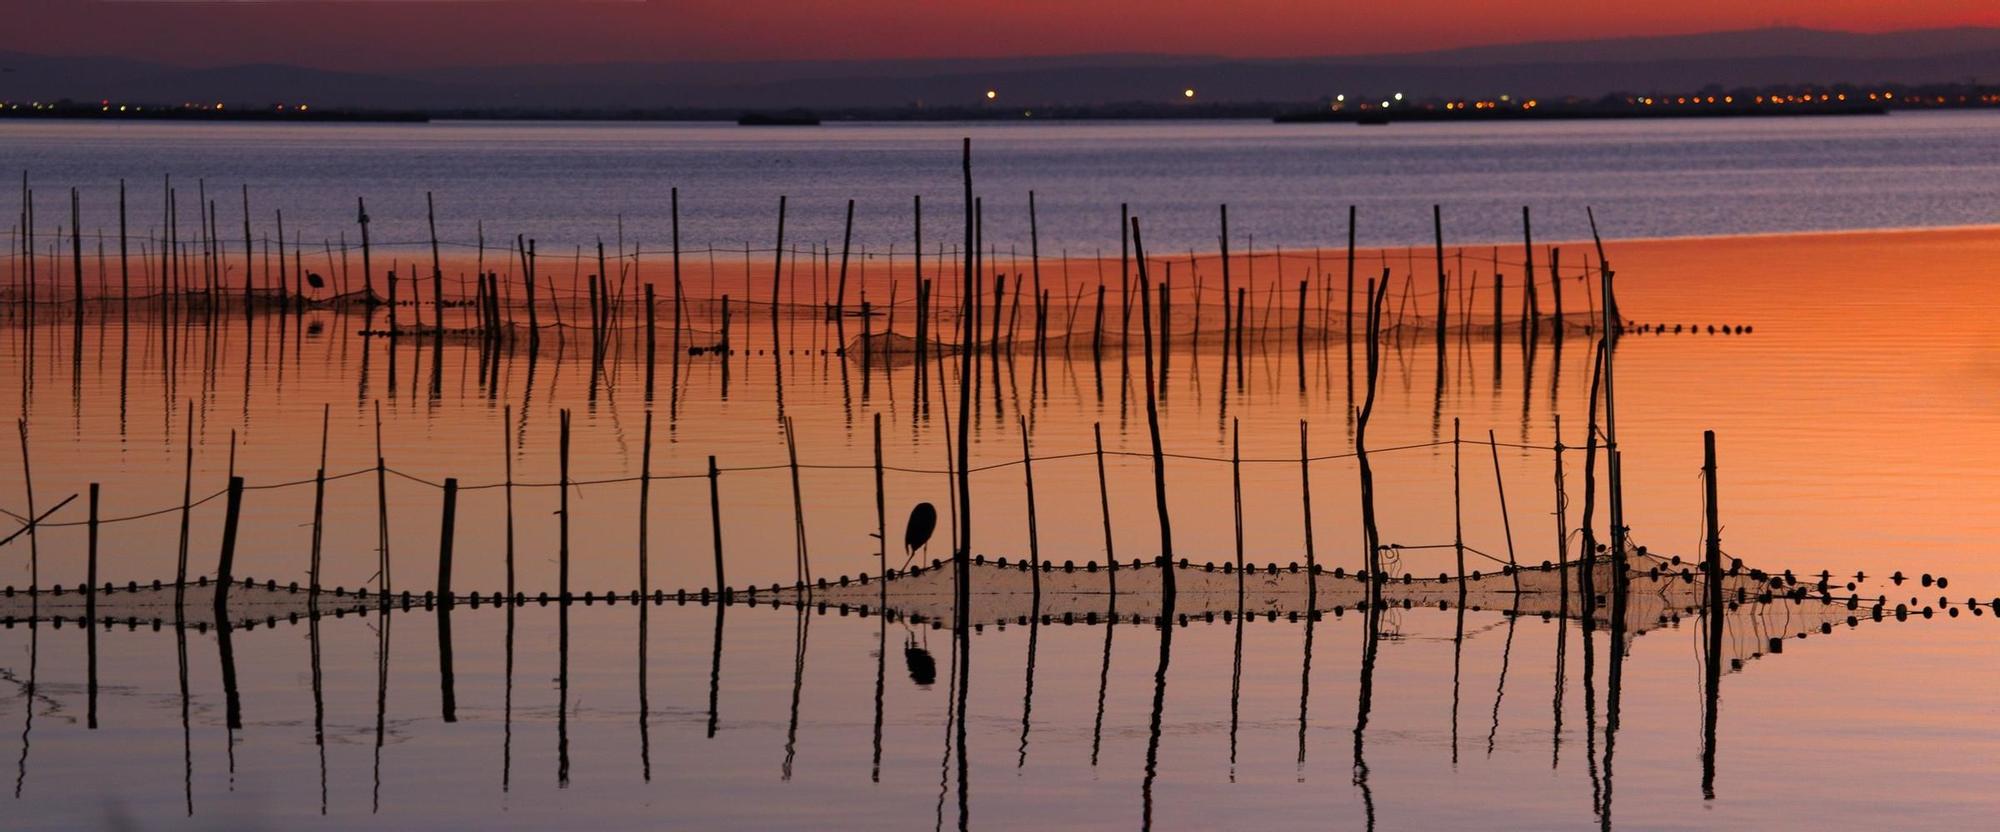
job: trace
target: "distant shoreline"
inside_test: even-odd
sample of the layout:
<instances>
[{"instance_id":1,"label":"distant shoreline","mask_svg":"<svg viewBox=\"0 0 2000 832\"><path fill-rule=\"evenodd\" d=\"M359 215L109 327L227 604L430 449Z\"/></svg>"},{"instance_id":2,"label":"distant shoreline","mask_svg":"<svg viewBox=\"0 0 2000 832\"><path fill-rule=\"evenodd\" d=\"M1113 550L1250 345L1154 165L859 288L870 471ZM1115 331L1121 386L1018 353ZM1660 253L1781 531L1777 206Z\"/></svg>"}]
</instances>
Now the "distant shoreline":
<instances>
[{"instance_id":1,"label":"distant shoreline","mask_svg":"<svg viewBox=\"0 0 2000 832\"><path fill-rule=\"evenodd\" d=\"M1528 121L1857 116L1949 110L2000 110L1984 102L1907 105L1865 101L1854 102L1769 104L1657 105L1596 102L1474 106L1461 101L1448 108L1437 104L1360 108L1317 105L1257 103L1190 106L1119 105L1043 108L1009 111L975 108L901 108L757 109L684 108L630 109L441 109L420 111L356 109L289 110L136 107L129 109L91 105L0 106L0 121L180 122L354 124L381 123L419 124L440 121L463 121L731 123L751 129L768 130L839 123L1118 121L1162 120L1177 121L1259 120L1288 124L1478 123Z\"/></svg>"}]
</instances>

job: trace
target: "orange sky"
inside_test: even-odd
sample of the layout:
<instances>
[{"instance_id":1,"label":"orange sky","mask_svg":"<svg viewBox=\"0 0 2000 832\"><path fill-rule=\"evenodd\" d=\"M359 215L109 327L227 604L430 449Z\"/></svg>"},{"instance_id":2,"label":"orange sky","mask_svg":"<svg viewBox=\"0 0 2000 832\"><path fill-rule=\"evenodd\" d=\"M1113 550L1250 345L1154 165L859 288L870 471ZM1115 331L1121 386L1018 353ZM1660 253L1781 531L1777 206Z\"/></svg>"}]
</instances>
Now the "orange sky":
<instances>
[{"instance_id":1,"label":"orange sky","mask_svg":"<svg viewBox=\"0 0 2000 832\"><path fill-rule=\"evenodd\" d=\"M1569 0L1507 5L1479 0L1406 0L1392 4L1305 2L1301 0L867 0L519 0L250 0L246 2L185 2L181 0L10 0L7 25L0 27L0 50L62 55L117 55L195 65L274 62L353 70L405 68L428 65L567 63L635 60L932 57L1138 52L1272 57L1409 51L1488 43L1729 30L1784 25L1862 31L2000 24L2000 7L1957 0L1700 0L1638 5Z\"/></svg>"}]
</instances>

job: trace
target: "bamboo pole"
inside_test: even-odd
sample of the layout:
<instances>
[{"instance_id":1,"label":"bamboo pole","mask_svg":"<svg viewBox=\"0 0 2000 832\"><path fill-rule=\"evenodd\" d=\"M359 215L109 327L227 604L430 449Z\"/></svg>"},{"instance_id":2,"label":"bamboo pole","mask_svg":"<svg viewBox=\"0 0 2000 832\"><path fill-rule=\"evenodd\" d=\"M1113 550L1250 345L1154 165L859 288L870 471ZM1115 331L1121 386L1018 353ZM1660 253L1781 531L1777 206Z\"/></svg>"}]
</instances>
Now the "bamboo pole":
<instances>
[{"instance_id":1,"label":"bamboo pole","mask_svg":"<svg viewBox=\"0 0 2000 832\"><path fill-rule=\"evenodd\" d=\"M807 586L812 580L812 576L803 504L803 495L796 446L796 432L792 421L788 416L783 423L787 447L794 510L797 575L799 586Z\"/></svg>"},{"instance_id":2,"label":"bamboo pole","mask_svg":"<svg viewBox=\"0 0 2000 832\"><path fill-rule=\"evenodd\" d=\"M1222 277L1223 321L1224 321L1222 347L1224 373L1226 378L1232 335L1236 338L1241 339L1240 327L1232 329L1231 298L1232 281L1230 265L1228 218L1227 203L1220 205L1220 258Z\"/></svg>"},{"instance_id":3,"label":"bamboo pole","mask_svg":"<svg viewBox=\"0 0 2000 832\"><path fill-rule=\"evenodd\" d=\"M371 306L377 302L372 280L370 237L368 227L371 220L365 209L365 201L357 196L357 213L361 234L362 263L364 282L364 290L367 296L366 301Z\"/></svg>"},{"instance_id":4,"label":"bamboo pole","mask_svg":"<svg viewBox=\"0 0 2000 832\"><path fill-rule=\"evenodd\" d=\"M559 442L559 602L566 605L570 602L570 552L569 548L570 530L570 454L571 418L569 410L563 409L560 413Z\"/></svg>"},{"instance_id":5,"label":"bamboo pole","mask_svg":"<svg viewBox=\"0 0 2000 832\"><path fill-rule=\"evenodd\" d=\"M719 470L715 456L708 456L708 469L707 478L709 482L711 523L714 564L715 585L719 601L726 604L730 594L726 580L719 489Z\"/></svg>"},{"instance_id":6,"label":"bamboo pole","mask_svg":"<svg viewBox=\"0 0 2000 832\"><path fill-rule=\"evenodd\" d=\"M1589 394L1585 466L1584 500L1580 525L1582 534L1580 576L1580 593L1583 599L1583 612L1587 620L1595 601L1593 572L1596 558L1596 542L1594 522L1597 486L1596 463L1598 446L1597 414L1603 365L1604 338L1600 337L1593 355L1593 371Z\"/></svg>"},{"instance_id":7,"label":"bamboo pole","mask_svg":"<svg viewBox=\"0 0 2000 832\"><path fill-rule=\"evenodd\" d=\"M513 467L513 455L509 439L509 432L513 422L511 415L511 404L503 406L502 442L504 479L503 488L506 518L505 533L505 549L506 597L514 600L516 593L515 532L512 471Z\"/></svg>"},{"instance_id":8,"label":"bamboo pole","mask_svg":"<svg viewBox=\"0 0 2000 832\"><path fill-rule=\"evenodd\" d=\"M454 602L452 577L456 511L459 486L457 478L448 476L444 481L441 514L441 525L438 564L437 594L439 604L448 610Z\"/></svg>"},{"instance_id":9,"label":"bamboo pole","mask_svg":"<svg viewBox=\"0 0 2000 832\"><path fill-rule=\"evenodd\" d=\"M1704 495L1707 536L1705 551L1706 621L1706 649L1703 763L1703 787L1705 797L1712 799L1714 795L1715 763L1724 624L1722 554L1719 526L1719 511L1715 433L1708 429L1704 434Z\"/></svg>"},{"instance_id":10,"label":"bamboo pole","mask_svg":"<svg viewBox=\"0 0 2000 832\"><path fill-rule=\"evenodd\" d=\"M1106 561L1111 595L1116 596L1116 575L1118 564L1114 543L1112 522L1101 430L1101 423L1093 423L1094 446L1100 496L1101 515L1105 544Z\"/></svg>"},{"instance_id":11,"label":"bamboo pole","mask_svg":"<svg viewBox=\"0 0 2000 832\"><path fill-rule=\"evenodd\" d=\"M837 320L844 315L847 280L854 212L854 200L849 199L847 203L845 226L838 283L834 311Z\"/></svg>"},{"instance_id":12,"label":"bamboo pole","mask_svg":"<svg viewBox=\"0 0 2000 832\"><path fill-rule=\"evenodd\" d=\"M643 284L643 293L645 308L645 379L645 398L650 401L653 397L655 383L656 335L655 289L651 282Z\"/></svg>"},{"instance_id":13,"label":"bamboo pole","mask_svg":"<svg viewBox=\"0 0 2000 832\"><path fill-rule=\"evenodd\" d=\"M1160 431L1154 369L1154 343L1150 305L1150 284L1139 221L1136 217L1131 220L1132 242L1138 264L1139 291L1145 354L1144 368L1146 375L1146 411L1152 449L1156 506L1160 528L1160 554L1158 563L1162 577L1162 598L1165 609L1172 609L1177 592L1174 568L1170 512L1167 499L1164 454Z\"/></svg>"},{"instance_id":14,"label":"bamboo pole","mask_svg":"<svg viewBox=\"0 0 2000 832\"><path fill-rule=\"evenodd\" d=\"M957 446L957 496L959 508L957 522L958 541L953 554L955 566L956 609L962 613L970 605L968 568L970 563L972 540L970 473L970 418L973 392L970 382L975 364L972 348L975 337L976 322L969 316L974 308L976 289L975 207L971 169L971 141L968 136L962 143L962 166L965 213L964 234L966 247L961 304L967 316L961 331L961 342ZM954 619L955 629L962 634L967 630L967 619L961 614Z\"/></svg>"},{"instance_id":15,"label":"bamboo pole","mask_svg":"<svg viewBox=\"0 0 2000 832\"><path fill-rule=\"evenodd\" d=\"M1380 336L1384 301L1388 290L1389 269L1385 265L1379 284L1371 280L1369 290L1366 351L1367 387L1363 406L1358 418L1354 439L1359 472L1365 556L1371 583L1370 598L1375 596L1373 586L1381 581L1381 547L1374 503L1373 472L1366 455L1366 435L1377 392L1381 361Z\"/></svg>"},{"instance_id":16,"label":"bamboo pole","mask_svg":"<svg viewBox=\"0 0 2000 832\"><path fill-rule=\"evenodd\" d=\"M1298 317L1295 329L1295 351L1297 358L1297 378L1298 390L1302 395L1307 390L1305 348L1305 319L1308 308L1308 281L1302 279L1298 285Z\"/></svg>"},{"instance_id":17,"label":"bamboo pole","mask_svg":"<svg viewBox=\"0 0 2000 832\"><path fill-rule=\"evenodd\" d=\"M1316 583L1319 570L1315 551L1310 482L1310 468L1311 456L1309 446L1308 422L1302 418L1300 422L1301 474L1301 490L1303 509L1304 547L1308 573L1308 614L1315 613Z\"/></svg>"},{"instance_id":18,"label":"bamboo pole","mask_svg":"<svg viewBox=\"0 0 2000 832\"><path fill-rule=\"evenodd\" d=\"M1539 327L1540 310L1535 281L1531 220L1529 206L1523 205L1522 211L1524 255L1523 272L1524 277L1523 281L1524 301L1528 307L1524 327L1531 339Z\"/></svg>"},{"instance_id":19,"label":"bamboo pole","mask_svg":"<svg viewBox=\"0 0 2000 832\"><path fill-rule=\"evenodd\" d=\"M375 427L377 458L376 473L378 500L378 574L382 603L386 605L388 596L392 588L389 516L386 480L386 466L383 449L380 414L380 400L375 401Z\"/></svg>"},{"instance_id":20,"label":"bamboo pole","mask_svg":"<svg viewBox=\"0 0 2000 832\"><path fill-rule=\"evenodd\" d=\"M1501 516L1507 545L1509 573L1512 579L1514 591L1517 595L1520 591L1519 569L1511 533L1511 522L1507 507L1500 466L1497 453L1497 442L1493 431L1489 430L1489 446L1491 450Z\"/></svg>"},{"instance_id":21,"label":"bamboo pole","mask_svg":"<svg viewBox=\"0 0 2000 832\"><path fill-rule=\"evenodd\" d=\"M784 252L784 227L787 197L781 195L779 205L776 244L774 248L774 265L771 302L772 308L771 320L772 328L772 351L774 356L782 355L783 347L781 337L779 315L778 313L782 287Z\"/></svg>"},{"instance_id":22,"label":"bamboo pole","mask_svg":"<svg viewBox=\"0 0 2000 832\"><path fill-rule=\"evenodd\" d=\"M1563 453L1565 449L1562 440L1560 414L1554 416L1555 511L1558 527L1557 563L1559 571L1559 603L1566 618L1568 607L1569 585L1568 571L1566 510L1567 500L1565 481L1566 474L1563 464Z\"/></svg>"},{"instance_id":23,"label":"bamboo pole","mask_svg":"<svg viewBox=\"0 0 2000 832\"><path fill-rule=\"evenodd\" d=\"M1235 563L1239 601L1238 613L1241 614L1241 602L1244 591L1245 578L1243 574L1245 553L1241 469L1240 436L1240 418L1231 418L1231 464L1233 508L1233 531Z\"/></svg>"},{"instance_id":24,"label":"bamboo pole","mask_svg":"<svg viewBox=\"0 0 2000 832\"><path fill-rule=\"evenodd\" d=\"M330 403L323 406L322 438L320 460L315 475L315 488L312 539L310 553L308 584L309 598L316 596L321 586L326 469L330 427Z\"/></svg>"},{"instance_id":25,"label":"bamboo pole","mask_svg":"<svg viewBox=\"0 0 2000 832\"><path fill-rule=\"evenodd\" d=\"M1441 368L1445 359L1445 349L1448 293L1442 242L1441 205L1433 204L1434 246L1438 295L1437 300L1437 320L1435 325L1438 359Z\"/></svg>"},{"instance_id":26,"label":"bamboo pole","mask_svg":"<svg viewBox=\"0 0 2000 832\"><path fill-rule=\"evenodd\" d=\"M1453 472L1454 526L1454 538L1453 545L1456 562L1456 576L1460 584L1461 593L1464 593L1465 565L1465 549L1463 535L1460 455L1461 451L1460 422L1459 417L1454 417L1453 424L1454 429L1452 442L1453 450L1452 468Z\"/></svg>"},{"instance_id":27,"label":"bamboo pole","mask_svg":"<svg viewBox=\"0 0 2000 832\"><path fill-rule=\"evenodd\" d=\"M1626 584L1626 530L1623 517L1621 460L1615 425L1615 350L1621 327L1614 290L1614 272L1605 255L1592 213L1587 209L1600 265L1602 306L1605 345L1601 357L1604 380L1604 435L1609 491L1610 539L1615 572L1614 591L1614 620L1623 615Z\"/></svg>"},{"instance_id":28,"label":"bamboo pole","mask_svg":"<svg viewBox=\"0 0 2000 832\"><path fill-rule=\"evenodd\" d=\"M538 344L540 331L537 308L535 285L535 270L536 258L534 241L528 240L523 243L522 238L517 235L517 249L522 260L523 278L525 294L525 303L528 315L530 348L531 353Z\"/></svg>"},{"instance_id":29,"label":"bamboo pole","mask_svg":"<svg viewBox=\"0 0 2000 832\"><path fill-rule=\"evenodd\" d=\"M78 190L72 186L71 196L72 267L77 321L80 326L84 316L85 300L81 245L80 212L80 198Z\"/></svg>"},{"instance_id":30,"label":"bamboo pole","mask_svg":"<svg viewBox=\"0 0 2000 832\"><path fill-rule=\"evenodd\" d=\"M88 488L87 549L87 576L85 588L88 609L87 616L94 624L99 575L99 532L100 484L92 481Z\"/></svg>"},{"instance_id":31,"label":"bamboo pole","mask_svg":"<svg viewBox=\"0 0 2000 832\"><path fill-rule=\"evenodd\" d=\"M130 279L125 181L121 179L119 185L119 229L120 237L119 248L121 283L120 299L121 305L121 322L129 321Z\"/></svg>"},{"instance_id":32,"label":"bamboo pole","mask_svg":"<svg viewBox=\"0 0 2000 832\"><path fill-rule=\"evenodd\" d=\"M176 574L176 606L178 612L180 596L186 585L190 531L192 496L192 474L194 458L193 423L193 402L189 399L185 444L186 450L185 457L183 499L180 515L179 541ZM24 427L24 481L27 476ZM32 503L29 510L32 514Z\"/></svg>"},{"instance_id":33,"label":"bamboo pole","mask_svg":"<svg viewBox=\"0 0 2000 832\"><path fill-rule=\"evenodd\" d=\"M433 300L435 312L436 325L440 331L445 327L443 318L446 301L444 290L435 220L434 198L431 192L426 191L427 219L430 246L433 257Z\"/></svg>"},{"instance_id":34,"label":"bamboo pole","mask_svg":"<svg viewBox=\"0 0 2000 832\"><path fill-rule=\"evenodd\" d=\"M1029 544L1032 592L1035 605L1038 610L1041 593L1041 581L1042 561L1040 556L1035 494L1029 431L1025 416L1018 418L1022 442L1024 477L1026 491L1027 525Z\"/></svg>"},{"instance_id":35,"label":"bamboo pole","mask_svg":"<svg viewBox=\"0 0 2000 832\"><path fill-rule=\"evenodd\" d=\"M217 570L217 581L214 594L214 612L220 626L226 629L228 625L228 616L226 606L228 594L233 582L235 553L244 485L244 479L239 476L231 476L228 483L226 510Z\"/></svg>"},{"instance_id":36,"label":"bamboo pole","mask_svg":"<svg viewBox=\"0 0 2000 832\"><path fill-rule=\"evenodd\" d=\"M99 573L99 537L100 483L91 482L88 489L88 525L87 578L85 590L86 604L86 624L88 659L87 690L87 726L89 730L98 730L98 719L97 627L98 629L97 600Z\"/></svg>"},{"instance_id":37,"label":"bamboo pole","mask_svg":"<svg viewBox=\"0 0 2000 832\"><path fill-rule=\"evenodd\" d=\"M1560 265L1560 247L1550 249L1550 277L1552 292L1555 337L1559 339L1565 336L1564 311L1562 293L1562 279Z\"/></svg>"},{"instance_id":38,"label":"bamboo pole","mask_svg":"<svg viewBox=\"0 0 2000 832\"><path fill-rule=\"evenodd\" d=\"M681 261L680 231L677 186L671 190L671 240L674 316L672 348L673 355L670 382L672 386L671 394L674 402L678 402L679 382L679 367L682 355L682 331L686 320L684 314L684 294ZM672 423L670 410L670 431Z\"/></svg>"},{"instance_id":39,"label":"bamboo pole","mask_svg":"<svg viewBox=\"0 0 2000 832\"><path fill-rule=\"evenodd\" d=\"M878 571L885 583L883 591L886 599L886 583L888 572L886 564L887 540L886 533L886 498L884 484L884 469L882 445L882 413L876 412L873 419L874 479L876 498L876 515L878 530L876 536L878 540Z\"/></svg>"}]
</instances>

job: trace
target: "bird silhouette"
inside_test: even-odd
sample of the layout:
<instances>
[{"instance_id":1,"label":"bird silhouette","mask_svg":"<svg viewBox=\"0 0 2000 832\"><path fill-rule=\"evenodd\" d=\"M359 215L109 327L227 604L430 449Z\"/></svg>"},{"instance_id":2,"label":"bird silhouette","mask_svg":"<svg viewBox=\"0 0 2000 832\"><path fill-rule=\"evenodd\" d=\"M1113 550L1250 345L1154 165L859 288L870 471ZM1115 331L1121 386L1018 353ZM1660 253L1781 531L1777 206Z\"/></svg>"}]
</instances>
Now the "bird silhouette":
<instances>
[{"instance_id":1,"label":"bird silhouette","mask_svg":"<svg viewBox=\"0 0 2000 832\"><path fill-rule=\"evenodd\" d=\"M906 636L904 651L907 670L913 682L920 687L927 689L936 682L937 672L935 657L923 646L919 646L913 637Z\"/></svg>"},{"instance_id":2,"label":"bird silhouette","mask_svg":"<svg viewBox=\"0 0 2000 832\"><path fill-rule=\"evenodd\" d=\"M324 288L325 284L324 280L321 275L315 272L308 272L306 276L306 283L315 290Z\"/></svg>"},{"instance_id":3,"label":"bird silhouette","mask_svg":"<svg viewBox=\"0 0 2000 832\"><path fill-rule=\"evenodd\" d=\"M915 558L917 550L925 548L937 525L937 513L933 504L926 502L920 502L912 510L906 526L904 542L907 556L905 565Z\"/></svg>"}]
</instances>

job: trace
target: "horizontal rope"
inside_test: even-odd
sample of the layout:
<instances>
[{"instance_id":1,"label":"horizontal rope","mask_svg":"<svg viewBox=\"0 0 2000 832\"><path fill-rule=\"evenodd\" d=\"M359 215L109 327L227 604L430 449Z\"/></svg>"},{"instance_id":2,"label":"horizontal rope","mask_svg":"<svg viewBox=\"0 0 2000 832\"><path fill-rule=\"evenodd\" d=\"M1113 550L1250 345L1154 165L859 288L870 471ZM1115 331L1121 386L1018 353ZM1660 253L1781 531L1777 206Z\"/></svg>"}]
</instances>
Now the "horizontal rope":
<instances>
[{"instance_id":1,"label":"horizontal rope","mask_svg":"<svg viewBox=\"0 0 2000 832\"><path fill-rule=\"evenodd\" d=\"M1161 454L1164 459L1230 464L1296 464L1356 458L1361 454L1351 451L1298 458L1237 458L1191 454ZM877 466L870 463L776 463L746 466L718 467L715 474L768 472L793 469L836 471L874 470ZM708 471L567 480L567 485L574 487L654 481L705 479ZM226 488L187 502L133 514L99 518L100 525L142 520L204 505L227 494ZM1032 462L1052 462L1097 456L1097 451L1078 451L981 464L967 469L969 473L981 473L1010 468ZM460 491L489 490L499 488L553 488L565 485L562 481L519 480L457 485ZM381 471L412 483L443 490L444 482L383 465ZM245 483L244 490L275 490L315 484L321 479L317 477L258 484ZM1450 439L1370 449L1370 453L1392 453L1450 446ZM879 466L886 472L939 476L955 474L955 470L889 465ZM326 483L377 472L376 465L323 477ZM36 523L38 529L88 527L89 520ZM1107 449L1102 455L1131 458L1151 458L1152 453ZM1497 442L1500 447L1547 451L1556 450L1551 446ZM0 507L0 514L26 525L26 516ZM1490 444L1467 441L1465 445Z\"/></svg>"}]
</instances>

